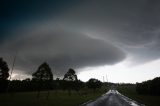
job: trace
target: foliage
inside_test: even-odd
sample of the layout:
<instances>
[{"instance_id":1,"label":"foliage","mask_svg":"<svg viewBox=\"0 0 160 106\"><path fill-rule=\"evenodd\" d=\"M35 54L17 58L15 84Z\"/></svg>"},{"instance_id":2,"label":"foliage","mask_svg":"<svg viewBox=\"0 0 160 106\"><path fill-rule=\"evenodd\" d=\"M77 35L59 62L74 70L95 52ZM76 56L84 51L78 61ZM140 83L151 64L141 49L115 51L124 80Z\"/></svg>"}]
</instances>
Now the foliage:
<instances>
[{"instance_id":1,"label":"foliage","mask_svg":"<svg viewBox=\"0 0 160 106\"><path fill-rule=\"evenodd\" d=\"M52 81L53 79L53 75L51 71L51 69L47 63L45 62L39 66L37 71L36 72L32 74L33 78L33 80L40 81Z\"/></svg>"},{"instance_id":2,"label":"foliage","mask_svg":"<svg viewBox=\"0 0 160 106\"><path fill-rule=\"evenodd\" d=\"M136 90L139 94L143 94L156 95L160 95L160 77L156 77L158 78L154 78L153 80L149 80L141 83L137 83Z\"/></svg>"},{"instance_id":3,"label":"foliage","mask_svg":"<svg viewBox=\"0 0 160 106\"><path fill-rule=\"evenodd\" d=\"M2 92L6 91L8 84L7 78L9 77L9 69L7 64L1 57L0 59L0 92Z\"/></svg>"},{"instance_id":4,"label":"foliage","mask_svg":"<svg viewBox=\"0 0 160 106\"><path fill-rule=\"evenodd\" d=\"M9 69L7 63L2 59L4 58L0 58L0 80L7 80L7 79L9 76Z\"/></svg>"},{"instance_id":5,"label":"foliage","mask_svg":"<svg viewBox=\"0 0 160 106\"><path fill-rule=\"evenodd\" d=\"M101 88L102 84L102 82L97 79L93 78L89 79L89 81L87 83L88 88L90 88L94 90L94 92L97 88Z\"/></svg>"},{"instance_id":6,"label":"foliage","mask_svg":"<svg viewBox=\"0 0 160 106\"><path fill-rule=\"evenodd\" d=\"M64 76L63 80L72 81L76 81L77 80L77 76L74 70L70 68L66 74Z\"/></svg>"}]
</instances>

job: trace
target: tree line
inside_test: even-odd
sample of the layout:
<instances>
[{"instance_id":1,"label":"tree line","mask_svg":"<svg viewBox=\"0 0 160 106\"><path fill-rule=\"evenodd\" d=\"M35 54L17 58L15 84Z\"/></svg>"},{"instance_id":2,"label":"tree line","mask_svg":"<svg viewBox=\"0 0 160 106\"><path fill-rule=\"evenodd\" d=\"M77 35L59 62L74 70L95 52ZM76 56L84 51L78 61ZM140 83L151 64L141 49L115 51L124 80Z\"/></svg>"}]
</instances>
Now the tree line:
<instances>
[{"instance_id":1,"label":"tree line","mask_svg":"<svg viewBox=\"0 0 160 106\"><path fill-rule=\"evenodd\" d=\"M151 80L145 81L141 83L137 83L136 86L136 91L140 94L155 95L160 95L160 77L157 77Z\"/></svg>"},{"instance_id":2,"label":"tree line","mask_svg":"<svg viewBox=\"0 0 160 106\"><path fill-rule=\"evenodd\" d=\"M7 63L2 59L4 58L0 58L0 92L3 93L7 91L8 92L15 92L34 91L38 91L37 96L38 97L39 97L40 91L48 91L48 96L50 90L67 90L69 95L71 95L71 91L73 90L77 91L78 94L79 92L79 90L85 87L90 88L88 89L93 89L93 91L96 91L96 89L101 88L102 84L102 82L97 79L92 78L88 80L90 81L84 82L78 79L75 70L71 68L67 71L64 75L63 79L57 78L54 80L52 71L48 63L45 62L41 64L38 68L32 75L32 79L28 78L27 78L23 80L8 80L9 74L9 69Z\"/></svg>"}]
</instances>

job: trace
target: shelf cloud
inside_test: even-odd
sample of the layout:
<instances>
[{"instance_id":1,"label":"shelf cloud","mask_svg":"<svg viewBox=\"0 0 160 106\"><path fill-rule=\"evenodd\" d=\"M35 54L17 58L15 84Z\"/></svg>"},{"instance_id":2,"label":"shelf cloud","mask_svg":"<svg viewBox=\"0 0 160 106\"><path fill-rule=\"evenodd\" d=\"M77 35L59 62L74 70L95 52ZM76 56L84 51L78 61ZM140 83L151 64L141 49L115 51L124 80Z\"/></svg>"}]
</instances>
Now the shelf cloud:
<instances>
[{"instance_id":1,"label":"shelf cloud","mask_svg":"<svg viewBox=\"0 0 160 106\"><path fill-rule=\"evenodd\" d=\"M28 34L28 30L27 32L19 33L21 35L19 35L8 42L4 43L1 47L4 53L0 55L4 55L4 54L8 56L16 51L18 52L16 66L19 70L28 70L28 72L33 71L32 67L38 66L40 64L45 61L49 63L53 68L54 70L58 70L59 75L60 74L66 72L67 69L71 67L74 68L81 68L89 66L95 66L109 64L114 64L119 62L125 59L125 54L122 50L115 46L105 41L93 38L90 37L80 32L79 33L62 28L58 27L60 28L56 28L50 29L51 28L33 29ZM46 29L48 30L43 30Z\"/></svg>"},{"instance_id":2,"label":"shelf cloud","mask_svg":"<svg viewBox=\"0 0 160 106\"><path fill-rule=\"evenodd\" d=\"M4 57L5 60L10 63L12 58L16 51L18 52L16 64L16 69L25 72L23 73L31 74L41 63L45 61L49 63L53 70L56 70L56 73L61 75L65 73L67 69L71 67L77 69L87 67L109 65L113 65L121 62L126 59L130 59L129 61L133 64L141 64L159 59L160 57L160 47L159 49L160 43L160 16L159 12L160 8L159 6L160 4L159 0L136 0L132 1L124 0L117 1L113 0L93 0L92 2L88 0L76 1L65 1L65 0L61 2L49 0L47 1L39 0L38 2L34 2L30 1L26 2L17 1L11 2L4 2L1 8L2 12L1 24L0 26L1 30L0 35L0 56Z\"/></svg>"}]
</instances>

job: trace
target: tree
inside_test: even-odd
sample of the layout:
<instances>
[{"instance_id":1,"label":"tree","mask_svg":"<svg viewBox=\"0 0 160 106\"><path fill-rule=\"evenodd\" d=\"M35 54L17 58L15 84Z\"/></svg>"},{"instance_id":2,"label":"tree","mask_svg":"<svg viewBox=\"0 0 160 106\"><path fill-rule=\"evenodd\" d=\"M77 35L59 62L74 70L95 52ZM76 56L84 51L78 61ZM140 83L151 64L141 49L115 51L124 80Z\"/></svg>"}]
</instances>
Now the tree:
<instances>
[{"instance_id":1,"label":"tree","mask_svg":"<svg viewBox=\"0 0 160 106\"><path fill-rule=\"evenodd\" d=\"M36 72L32 74L33 80L40 81L52 81L53 79L53 75L51 71L51 69L47 63L45 62L39 66L37 71Z\"/></svg>"},{"instance_id":2,"label":"tree","mask_svg":"<svg viewBox=\"0 0 160 106\"><path fill-rule=\"evenodd\" d=\"M74 70L70 68L66 74L64 76L63 80L72 81L77 81L77 76Z\"/></svg>"},{"instance_id":3,"label":"tree","mask_svg":"<svg viewBox=\"0 0 160 106\"><path fill-rule=\"evenodd\" d=\"M160 77L157 77L151 80L145 81L141 83L137 83L136 86L136 91L140 94L156 95L160 95Z\"/></svg>"},{"instance_id":4,"label":"tree","mask_svg":"<svg viewBox=\"0 0 160 106\"><path fill-rule=\"evenodd\" d=\"M65 74L63 79L64 83L64 87L68 89L69 96L70 94L71 96L71 89L74 89L75 83L77 83L78 82L77 77L77 76L74 70L70 68L66 74Z\"/></svg>"},{"instance_id":5,"label":"tree","mask_svg":"<svg viewBox=\"0 0 160 106\"><path fill-rule=\"evenodd\" d=\"M94 92L97 88L101 88L102 84L102 82L97 79L93 78L89 79L89 81L87 83L88 88L90 88L94 90Z\"/></svg>"},{"instance_id":6,"label":"tree","mask_svg":"<svg viewBox=\"0 0 160 106\"><path fill-rule=\"evenodd\" d=\"M53 75L51 69L47 63L45 62L39 66L37 71L36 72L32 74L33 79L31 79L39 82L39 84L37 98L39 98L40 90L40 89L43 85L42 81L43 82L46 82L44 83L46 87L47 84L49 90L51 88L51 84L53 80ZM48 100L49 95L49 91L48 89L47 98Z\"/></svg>"},{"instance_id":7,"label":"tree","mask_svg":"<svg viewBox=\"0 0 160 106\"><path fill-rule=\"evenodd\" d=\"M0 80L7 80L7 79L9 76L9 69L7 63L2 59L4 58L0 58Z\"/></svg>"},{"instance_id":8,"label":"tree","mask_svg":"<svg viewBox=\"0 0 160 106\"><path fill-rule=\"evenodd\" d=\"M4 58L0 58L0 92L4 92L7 88L8 84L7 78L9 77L9 69L7 63L2 59Z\"/></svg>"}]
</instances>

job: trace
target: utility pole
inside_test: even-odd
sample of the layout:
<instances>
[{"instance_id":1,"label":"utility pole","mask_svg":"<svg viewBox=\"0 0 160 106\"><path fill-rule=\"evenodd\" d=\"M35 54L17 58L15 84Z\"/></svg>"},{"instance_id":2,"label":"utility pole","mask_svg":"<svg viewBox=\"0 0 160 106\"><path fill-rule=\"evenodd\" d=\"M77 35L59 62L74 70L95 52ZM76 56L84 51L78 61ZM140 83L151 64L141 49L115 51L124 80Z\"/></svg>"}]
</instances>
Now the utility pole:
<instances>
[{"instance_id":1,"label":"utility pole","mask_svg":"<svg viewBox=\"0 0 160 106\"><path fill-rule=\"evenodd\" d=\"M104 77L103 75L103 84L105 82Z\"/></svg>"},{"instance_id":2,"label":"utility pole","mask_svg":"<svg viewBox=\"0 0 160 106\"><path fill-rule=\"evenodd\" d=\"M108 82L108 78L106 73L106 82Z\"/></svg>"}]
</instances>

